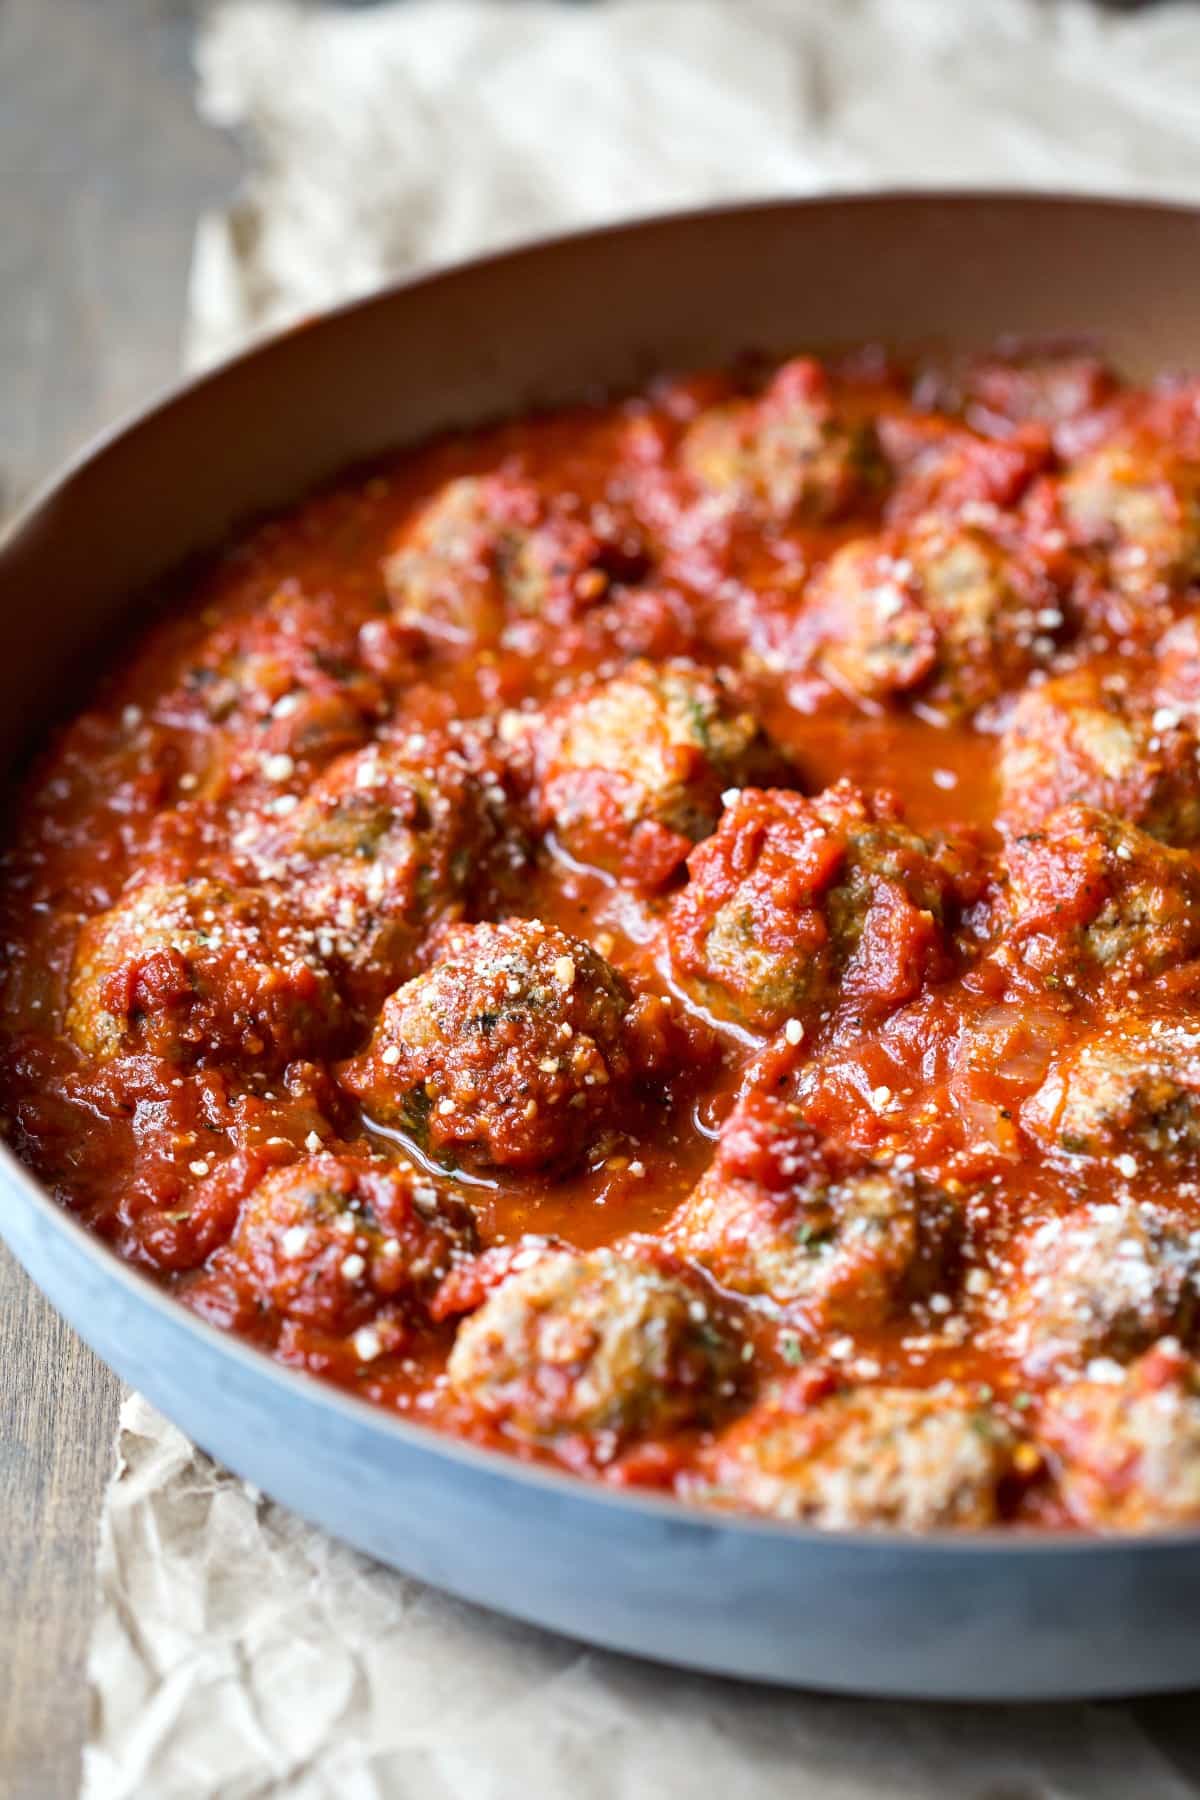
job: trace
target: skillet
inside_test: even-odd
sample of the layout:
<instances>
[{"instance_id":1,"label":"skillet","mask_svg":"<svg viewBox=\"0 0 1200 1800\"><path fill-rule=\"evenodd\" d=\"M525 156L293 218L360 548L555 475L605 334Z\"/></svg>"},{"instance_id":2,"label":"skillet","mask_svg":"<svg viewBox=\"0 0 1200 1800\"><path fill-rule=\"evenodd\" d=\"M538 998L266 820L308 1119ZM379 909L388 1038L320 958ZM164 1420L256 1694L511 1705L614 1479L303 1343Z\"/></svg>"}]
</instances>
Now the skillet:
<instances>
[{"instance_id":1,"label":"skillet","mask_svg":"<svg viewBox=\"0 0 1200 1800\"><path fill-rule=\"evenodd\" d=\"M126 629L139 591L252 515L290 500L347 465L441 431L638 382L657 368L728 361L747 348L775 353L874 339L897 348L980 348L1003 336L1092 338L1127 375L1200 362L1200 211L1141 203L966 194L870 196L721 208L561 238L404 284L301 325L168 396L86 452L30 505L0 549L0 614L8 626L0 674L0 756L12 767L65 702L86 656ZM656 1497L611 1493L446 1439L281 1367L186 1312L115 1258L59 1208L7 1151L0 1149L0 1230L35 1280L98 1353L206 1449L255 1485L373 1555L467 1598L599 1644L705 1670L780 1683L901 1697L1025 1699L1156 1691L1200 1681L1200 1533L1101 1539L1012 1532L920 1537L812 1530L708 1515Z\"/></svg>"}]
</instances>

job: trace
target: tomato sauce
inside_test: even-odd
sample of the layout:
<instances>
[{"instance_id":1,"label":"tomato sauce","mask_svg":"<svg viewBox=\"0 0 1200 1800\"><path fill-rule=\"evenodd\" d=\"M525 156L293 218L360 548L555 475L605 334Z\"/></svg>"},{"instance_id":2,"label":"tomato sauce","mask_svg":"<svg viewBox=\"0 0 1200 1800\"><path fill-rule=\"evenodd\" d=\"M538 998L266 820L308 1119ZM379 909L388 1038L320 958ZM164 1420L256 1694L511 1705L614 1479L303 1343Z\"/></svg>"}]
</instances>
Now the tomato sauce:
<instances>
[{"instance_id":1,"label":"tomato sauce","mask_svg":"<svg viewBox=\"0 0 1200 1800\"><path fill-rule=\"evenodd\" d=\"M189 586L158 601L87 703L40 752L18 800L3 860L0 1103L7 1140L69 1209L180 1302L283 1360L444 1430L600 1479L828 1525L1044 1525L1136 1530L1200 1516L1200 808L1200 386L1180 379L1133 390L1087 353L1042 349L914 369L868 351L664 379L634 397L504 424L398 454L236 537Z\"/></svg>"}]
</instances>

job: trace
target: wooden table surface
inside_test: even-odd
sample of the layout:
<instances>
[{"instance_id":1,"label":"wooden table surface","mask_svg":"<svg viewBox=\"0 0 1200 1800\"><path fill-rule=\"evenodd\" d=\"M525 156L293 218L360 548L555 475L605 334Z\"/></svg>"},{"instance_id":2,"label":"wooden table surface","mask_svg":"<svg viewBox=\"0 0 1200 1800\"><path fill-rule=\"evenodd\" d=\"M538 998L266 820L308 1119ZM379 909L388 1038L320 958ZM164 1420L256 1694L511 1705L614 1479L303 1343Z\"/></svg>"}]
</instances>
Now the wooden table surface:
<instances>
[{"instance_id":1,"label":"wooden table surface","mask_svg":"<svg viewBox=\"0 0 1200 1800\"><path fill-rule=\"evenodd\" d=\"M72 449L176 376L192 238L198 213L226 197L237 181L238 161L231 145L199 124L191 103L190 42L205 0L0 0L0 515L10 509ZM0 1794L26 1800L73 1795L87 1702L84 1675L96 1517L114 1446L119 1384L50 1310L0 1245Z\"/></svg>"},{"instance_id":2,"label":"wooden table surface","mask_svg":"<svg viewBox=\"0 0 1200 1800\"><path fill-rule=\"evenodd\" d=\"M190 46L196 25L213 0L0 0L0 515L15 504L74 447L176 374L192 237L198 213L229 195L239 174L235 149L198 123L191 106ZM93 1547L98 1507L113 1455L119 1385L49 1309L0 1245L0 1794L7 1800L60 1800L75 1793L87 1705L85 1659L91 1612ZM1200 1697L1192 1695L1133 1703L1128 1713L1160 1746L1167 1765L1200 1794Z\"/></svg>"}]
</instances>

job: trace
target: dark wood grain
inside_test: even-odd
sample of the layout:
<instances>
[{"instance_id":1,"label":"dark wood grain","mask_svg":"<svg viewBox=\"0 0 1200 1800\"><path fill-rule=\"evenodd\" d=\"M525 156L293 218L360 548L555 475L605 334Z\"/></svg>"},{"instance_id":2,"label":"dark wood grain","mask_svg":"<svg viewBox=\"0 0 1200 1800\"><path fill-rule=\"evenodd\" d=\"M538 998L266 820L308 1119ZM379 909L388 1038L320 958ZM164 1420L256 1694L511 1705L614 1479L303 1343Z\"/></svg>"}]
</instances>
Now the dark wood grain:
<instances>
[{"instance_id":1,"label":"dark wood grain","mask_svg":"<svg viewBox=\"0 0 1200 1800\"><path fill-rule=\"evenodd\" d=\"M233 149L198 123L191 104L190 42L204 6L191 0L0 0L0 517L89 435L171 380L177 369L191 243L198 214L230 191L238 173ZM87 1701L85 1668L97 1511L114 1448L118 1385L38 1296L10 1257L0 1248L0 1794L30 1800L74 1794Z\"/></svg>"},{"instance_id":2,"label":"dark wood grain","mask_svg":"<svg viewBox=\"0 0 1200 1800\"><path fill-rule=\"evenodd\" d=\"M169 380L176 371L191 244L197 215L232 186L237 162L229 145L199 124L191 104L190 41L202 5L176 0L0 0L0 169L3 173L3 229L0 233L0 489L11 506L69 450Z\"/></svg>"},{"instance_id":3,"label":"dark wood grain","mask_svg":"<svg viewBox=\"0 0 1200 1800\"><path fill-rule=\"evenodd\" d=\"M85 1709L84 1663L91 1608L91 1574L98 1503L113 1455L118 1399L117 1382L48 1306L0 1246L0 1515L4 1535L0 1560L0 1612L5 1640L0 1662L0 1790L15 1796L63 1796L74 1792Z\"/></svg>"}]
</instances>

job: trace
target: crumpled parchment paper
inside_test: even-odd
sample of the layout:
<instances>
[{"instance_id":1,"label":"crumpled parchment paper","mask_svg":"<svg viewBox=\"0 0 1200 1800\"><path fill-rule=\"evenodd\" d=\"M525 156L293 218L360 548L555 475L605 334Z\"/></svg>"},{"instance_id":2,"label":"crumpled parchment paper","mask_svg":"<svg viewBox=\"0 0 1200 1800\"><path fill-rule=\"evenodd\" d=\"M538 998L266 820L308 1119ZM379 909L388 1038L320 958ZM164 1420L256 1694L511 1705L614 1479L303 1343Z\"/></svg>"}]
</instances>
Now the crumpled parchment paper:
<instances>
[{"instance_id":1,"label":"crumpled parchment paper","mask_svg":"<svg viewBox=\"0 0 1200 1800\"><path fill-rule=\"evenodd\" d=\"M904 182L1007 183L1200 196L1200 10L1177 4L1122 18L1067 0L622 0L576 8L542 0L423 0L340 14L265 0L240 0L215 14L198 48L201 108L245 137L252 170L238 202L200 227L194 273L188 358L197 365L296 315L370 287L392 274L546 229L720 197ZM122 1410L117 1468L101 1522L85 1800L267 1800L648 1800L731 1794L742 1800L1184 1800L1196 1791L1125 1707L959 1708L873 1703L779 1693L653 1668L496 1619L377 1566L275 1506L217 1467L135 1395Z\"/></svg>"},{"instance_id":2,"label":"crumpled parchment paper","mask_svg":"<svg viewBox=\"0 0 1200 1800\"><path fill-rule=\"evenodd\" d=\"M246 191L226 215L206 221L197 245L189 353L198 362L226 353L253 332L377 285L392 275L537 233L724 198L863 186L1015 184L1193 198L1200 192L1200 28L1188 0L1131 14L1098 11L1088 0L608 0L602 4L562 4L555 0L421 0L348 12L310 11L283 0L242 0L219 11L199 46L200 108L210 121L243 134L253 154Z\"/></svg>"},{"instance_id":3,"label":"crumpled parchment paper","mask_svg":"<svg viewBox=\"0 0 1200 1800\"><path fill-rule=\"evenodd\" d=\"M796 1695L676 1672L577 1645L454 1601L376 1564L294 1517L216 1466L136 1395L122 1409L119 1469L102 1520L98 1565L101 1597L91 1659L96 1712L86 1764L86 1800L181 1800L199 1795L238 1800L283 1795L312 1800L764 1800L1190 1800L1195 1792L1120 1707L937 1707Z\"/></svg>"}]
</instances>

